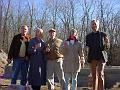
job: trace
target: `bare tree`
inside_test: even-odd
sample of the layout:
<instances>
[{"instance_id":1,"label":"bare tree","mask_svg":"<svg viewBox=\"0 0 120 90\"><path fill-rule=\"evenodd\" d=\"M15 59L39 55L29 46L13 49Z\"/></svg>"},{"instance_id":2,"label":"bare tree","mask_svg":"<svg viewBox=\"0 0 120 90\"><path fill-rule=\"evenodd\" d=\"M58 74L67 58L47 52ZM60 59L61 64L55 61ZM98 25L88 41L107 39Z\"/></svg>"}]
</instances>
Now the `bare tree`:
<instances>
[{"instance_id":1,"label":"bare tree","mask_svg":"<svg viewBox=\"0 0 120 90\"><path fill-rule=\"evenodd\" d=\"M76 14L75 16L75 11L76 7L75 9L76 4L76 0L66 0L62 2L61 2L59 6L59 11L58 16L63 25L63 30L61 31L64 31L60 33L63 34L63 38L67 38L65 37L68 36L70 28L75 28L76 27L75 24Z\"/></svg>"},{"instance_id":2,"label":"bare tree","mask_svg":"<svg viewBox=\"0 0 120 90\"><path fill-rule=\"evenodd\" d=\"M33 22L34 10L34 2L32 0L32 4L31 6L29 0L28 3L29 10L30 20L30 31L29 32L31 36L31 32L33 28Z\"/></svg>"},{"instance_id":3,"label":"bare tree","mask_svg":"<svg viewBox=\"0 0 120 90\"><path fill-rule=\"evenodd\" d=\"M80 3L82 7L83 11L83 16L80 18L82 18L81 21L81 33L80 31L81 35L81 40L84 45L85 43L85 37L90 31L90 19L91 21L90 16L90 15L91 10L93 14L94 12L95 11L91 9L95 7L94 4L97 3L93 0L89 1L87 0L83 0L83 4L82 5L80 1ZM91 16L92 18L92 13Z\"/></svg>"},{"instance_id":4,"label":"bare tree","mask_svg":"<svg viewBox=\"0 0 120 90\"><path fill-rule=\"evenodd\" d=\"M37 25L37 27L44 28L46 24L48 19L47 20L48 15L47 12L48 14L47 9L48 8L46 8L42 10L42 13L38 13L40 12L37 13L41 16L37 17L39 16L35 16L35 20Z\"/></svg>"},{"instance_id":5,"label":"bare tree","mask_svg":"<svg viewBox=\"0 0 120 90\"><path fill-rule=\"evenodd\" d=\"M2 12L3 5L2 7L3 1L4 0L0 0L0 39L1 37L0 42L1 44L2 42L2 16L3 10ZM0 43L0 48L1 46L1 45Z\"/></svg>"},{"instance_id":6,"label":"bare tree","mask_svg":"<svg viewBox=\"0 0 120 90\"><path fill-rule=\"evenodd\" d=\"M58 21L57 17L58 9L59 0L46 0L46 5L49 9L49 13L50 17L49 18L52 24L51 28L55 28L56 30L57 26L57 19Z\"/></svg>"},{"instance_id":7,"label":"bare tree","mask_svg":"<svg viewBox=\"0 0 120 90\"><path fill-rule=\"evenodd\" d=\"M2 31L3 29L3 36L2 47L5 52L8 52L8 32L7 23L9 15L9 11L11 3L11 0L8 0L8 4L6 9L4 21L3 27Z\"/></svg>"},{"instance_id":8,"label":"bare tree","mask_svg":"<svg viewBox=\"0 0 120 90\"><path fill-rule=\"evenodd\" d=\"M30 30L30 34L31 34L34 27L37 26L44 29L44 30L48 30L49 28L53 28L58 29L58 36L62 37L64 39L69 34L69 30L72 28L77 28L79 31L79 38L83 43L84 45L85 41L85 37L90 31L90 23L91 19L96 18L100 20L100 30L103 31L104 31L109 34L111 44L120 44L120 30L119 32L120 26L120 13L119 9L114 9L115 5L113 3L109 2L110 3L105 3L105 0L62 0L64 1L58 0L43 0L45 1L44 5L40 5L43 7L36 6L34 2L36 1L28 0L25 1L21 0L17 0L16 3L12 0L0 0L0 28L1 46L7 52L11 39L15 34L19 32L20 26L22 24L26 24L29 26ZM45 31L45 37L47 37L46 34L47 34ZM13 5L14 3L14 7Z\"/></svg>"}]
</instances>

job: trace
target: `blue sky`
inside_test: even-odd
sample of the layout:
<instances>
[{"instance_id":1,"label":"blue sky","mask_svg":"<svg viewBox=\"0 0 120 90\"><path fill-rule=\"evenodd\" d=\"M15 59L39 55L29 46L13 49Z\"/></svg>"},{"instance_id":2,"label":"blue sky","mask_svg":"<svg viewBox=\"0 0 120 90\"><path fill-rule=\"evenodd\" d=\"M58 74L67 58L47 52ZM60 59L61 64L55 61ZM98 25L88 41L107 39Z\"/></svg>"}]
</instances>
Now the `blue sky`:
<instances>
[{"instance_id":1,"label":"blue sky","mask_svg":"<svg viewBox=\"0 0 120 90\"><path fill-rule=\"evenodd\" d=\"M113 4L116 9L119 8L120 8L120 0L103 0L105 4L109 3ZM45 1L46 0L33 0L35 4L38 6L41 4L42 5L44 5ZM89 2L89 1L93 1L91 0L85 0ZM101 0L97 0L95 1L99 1ZM32 1L32 0L28 0L31 1ZM52 0L47 0L50 1ZM60 0L63 1L65 0ZM81 1L82 1L83 0L81 0Z\"/></svg>"},{"instance_id":2,"label":"blue sky","mask_svg":"<svg viewBox=\"0 0 120 90\"><path fill-rule=\"evenodd\" d=\"M30 1L32 5L33 2L36 6L37 7L39 8L44 6L45 2L46 1L51 1L53 0L12 0L10 1L16 4L19 2L20 2L24 5L27 1ZM120 0L103 0L105 4L110 3L111 1L111 3L116 9L120 8ZM10 0L2 0L6 3ZM87 2L91 1L90 2L93 0L86 0ZM80 1L85 1L83 0L77 0ZM66 1L64 0L59 0L62 1ZM95 1L99 1L101 0L97 0Z\"/></svg>"},{"instance_id":3,"label":"blue sky","mask_svg":"<svg viewBox=\"0 0 120 90\"><path fill-rule=\"evenodd\" d=\"M28 6L28 1L29 1L32 6L33 3L34 7L38 10L37 11L39 14L43 12L42 11L46 5L45 6L45 2L46 0L15 0L11 0L13 4L14 11L15 15L17 11L19 7L18 8L19 3L18 2L22 3L21 4L21 7L20 8L24 9L29 7L25 7ZM115 12L119 10L120 10L120 0L103 0L105 4L109 7L111 7L112 5L114 12ZM76 15L78 16L75 16L79 18L84 14L81 6L79 4L75 12L78 13ZM86 0L87 2L91 2L93 0ZM2 0L7 2L5 2L5 3L9 2L7 1L9 0ZM101 0L96 0L96 2L100 1ZM85 0L79 0L81 2ZM46 1L51 1L53 0L48 0ZM95 15L97 12L94 12ZM65 0L61 0L59 1L63 1ZM6 3L5 5L7 5ZM98 6L97 8L99 8Z\"/></svg>"},{"instance_id":4,"label":"blue sky","mask_svg":"<svg viewBox=\"0 0 120 90\"><path fill-rule=\"evenodd\" d=\"M29 1L31 4L34 4L35 7L38 9L39 8L39 10L42 9L45 6L45 1L52 1L52 0L11 0L14 3L15 6L17 4L18 5L18 2L22 3L23 6ZM118 9L120 10L120 0L103 0L105 4L108 4L109 5L111 3L112 6L113 6L114 10L116 9L118 10ZM92 0L86 0L87 2L91 2ZM3 0L6 3L8 2L8 0ZM76 0L81 2L85 0ZM60 0L60 1L65 1L65 0ZM97 2L101 0L96 0ZM80 9L81 7L79 7ZM5 1L6 1L6 2ZM7 4L6 4L7 5Z\"/></svg>"},{"instance_id":5,"label":"blue sky","mask_svg":"<svg viewBox=\"0 0 120 90\"><path fill-rule=\"evenodd\" d=\"M103 2L104 2L106 6L110 7L112 6L114 11L116 12L116 11L120 10L120 0L103 0ZM34 0L34 5L35 3L36 8L39 8L40 12L42 9L42 7L43 9L45 5L44 5L46 0ZM75 12L79 12L83 13L82 10L82 9L79 5L78 7L78 11ZM87 2L91 2L93 0L86 0ZM82 2L84 0L78 0ZM97 2L102 0L96 0ZM64 1L66 0L62 0L60 1ZM29 0L32 1L33 1L33 0ZM52 0L47 0L50 1ZM110 6L108 6L108 5L109 5Z\"/></svg>"}]
</instances>

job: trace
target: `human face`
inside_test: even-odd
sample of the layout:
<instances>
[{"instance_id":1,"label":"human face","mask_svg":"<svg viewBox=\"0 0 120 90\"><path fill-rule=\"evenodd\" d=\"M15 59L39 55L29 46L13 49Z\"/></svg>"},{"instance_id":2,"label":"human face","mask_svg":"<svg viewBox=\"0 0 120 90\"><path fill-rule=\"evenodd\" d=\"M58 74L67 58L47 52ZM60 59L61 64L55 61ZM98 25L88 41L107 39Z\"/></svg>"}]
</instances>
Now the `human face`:
<instances>
[{"instance_id":1,"label":"human face","mask_svg":"<svg viewBox=\"0 0 120 90\"><path fill-rule=\"evenodd\" d=\"M28 32L28 27L26 26L21 26L21 31L22 35L26 35Z\"/></svg>"},{"instance_id":2,"label":"human face","mask_svg":"<svg viewBox=\"0 0 120 90\"><path fill-rule=\"evenodd\" d=\"M98 27L96 22L94 21L91 22L91 27L94 33L95 32L99 29L97 29Z\"/></svg>"},{"instance_id":3,"label":"human face","mask_svg":"<svg viewBox=\"0 0 120 90\"><path fill-rule=\"evenodd\" d=\"M56 36L56 32L54 31L50 31L49 34L50 38L54 39Z\"/></svg>"},{"instance_id":4,"label":"human face","mask_svg":"<svg viewBox=\"0 0 120 90\"><path fill-rule=\"evenodd\" d=\"M72 31L70 34L70 36L77 36L77 31Z\"/></svg>"},{"instance_id":5,"label":"human face","mask_svg":"<svg viewBox=\"0 0 120 90\"><path fill-rule=\"evenodd\" d=\"M37 30L36 33L36 37L38 38L42 38L43 32L44 31L41 31Z\"/></svg>"}]
</instances>

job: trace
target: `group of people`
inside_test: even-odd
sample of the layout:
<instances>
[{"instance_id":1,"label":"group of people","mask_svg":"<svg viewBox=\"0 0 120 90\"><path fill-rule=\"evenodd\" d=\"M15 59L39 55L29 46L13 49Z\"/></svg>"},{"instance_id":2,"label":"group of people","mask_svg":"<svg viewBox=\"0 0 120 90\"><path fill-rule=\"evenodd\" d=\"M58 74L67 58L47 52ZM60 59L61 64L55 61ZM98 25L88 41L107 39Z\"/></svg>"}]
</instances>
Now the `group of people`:
<instances>
[{"instance_id":1,"label":"group of people","mask_svg":"<svg viewBox=\"0 0 120 90\"><path fill-rule=\"evenodd\" d=\"M46 85L46 81L47 82L48 90L54 90L54 84L55 86L54 79L54 75L56 74L58 78L60 85L61 90L72 90L77 90L77 78L79 71L80 73L81 68L84 68L85 61L82 44L77 38L78 34L77 30L75 29L71 29L68 38L64 41L60 39L57 37L57 33L55 29L51 29L48 31L49 35L49 39L46 41L43 40L43 34L44 30L37 28L35 30L35 35L32 39L28 34L28 26L24 25L22 25L20 29L21 33L19 34L14 36L12 41L8 55L8 60L7 58L8 63L12 63L10 62L13 61L13 65L12 70L13 68L13 73L12 77L11 84L16 84L16 83L19 73L21 74L21 80L20 84L24 86L26 86L27 83L32 86L32 90L40 90L40 89L42 85ZM105 50L106 45L108 48L109 44L109 40L106 34L102 32L98 31L99 27L99 23L98 20L92 20L91 23L92 32L87 35L86 38L86 45L88 49L88 60L87 60L90 64L91 68L92 80L92 90L104 90L104 68L106 63L106 59L104 53L106 49Z\"/></svg>"}]
</instances>

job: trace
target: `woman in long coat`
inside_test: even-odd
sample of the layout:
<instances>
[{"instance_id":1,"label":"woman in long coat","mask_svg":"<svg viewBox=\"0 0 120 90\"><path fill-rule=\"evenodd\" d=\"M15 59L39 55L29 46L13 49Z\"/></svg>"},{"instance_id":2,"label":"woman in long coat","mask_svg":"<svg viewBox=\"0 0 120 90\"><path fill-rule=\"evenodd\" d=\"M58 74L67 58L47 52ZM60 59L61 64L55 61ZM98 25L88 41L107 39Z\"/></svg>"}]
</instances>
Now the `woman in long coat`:
<instances>
[{"instance_id":1,"label":"woman in long coat","mask_svg":"<svg viewBox=\"0 0 120 90\"><path fill-rule=\"evenodd\" d=\"M28 78L29 85L32 85L33 90L40 90L41 85L45 85L46 83L46 63L43 51L45 44L43 40L42 39L43 30L38 28L37 28L35 32L35 37L31 39L31 42L30 40L28 51L30 55L30 65L29 69Z\"/></svg>"},{"instance_id":2,"label":"woman in long coat","mask_svg":"<svg viewBox=\"0 0 120 90\"><path fill-rule=\"evenodd\" d=\"M84 65L85 61L83 52L81 43L77 40L76 36L77 34L77 30L73 29L70 31L70 35L66 41L64 41L62 47L61 45L61 50L60 50L61 52L64 56L63 65L63 69L65 76L65 82L66 90L70 90L70 81L72 81L71 88L71 90L77 90L77 80L78 72L80 72L80 69L84 67Z\"/></svg>"}]
</instances>

